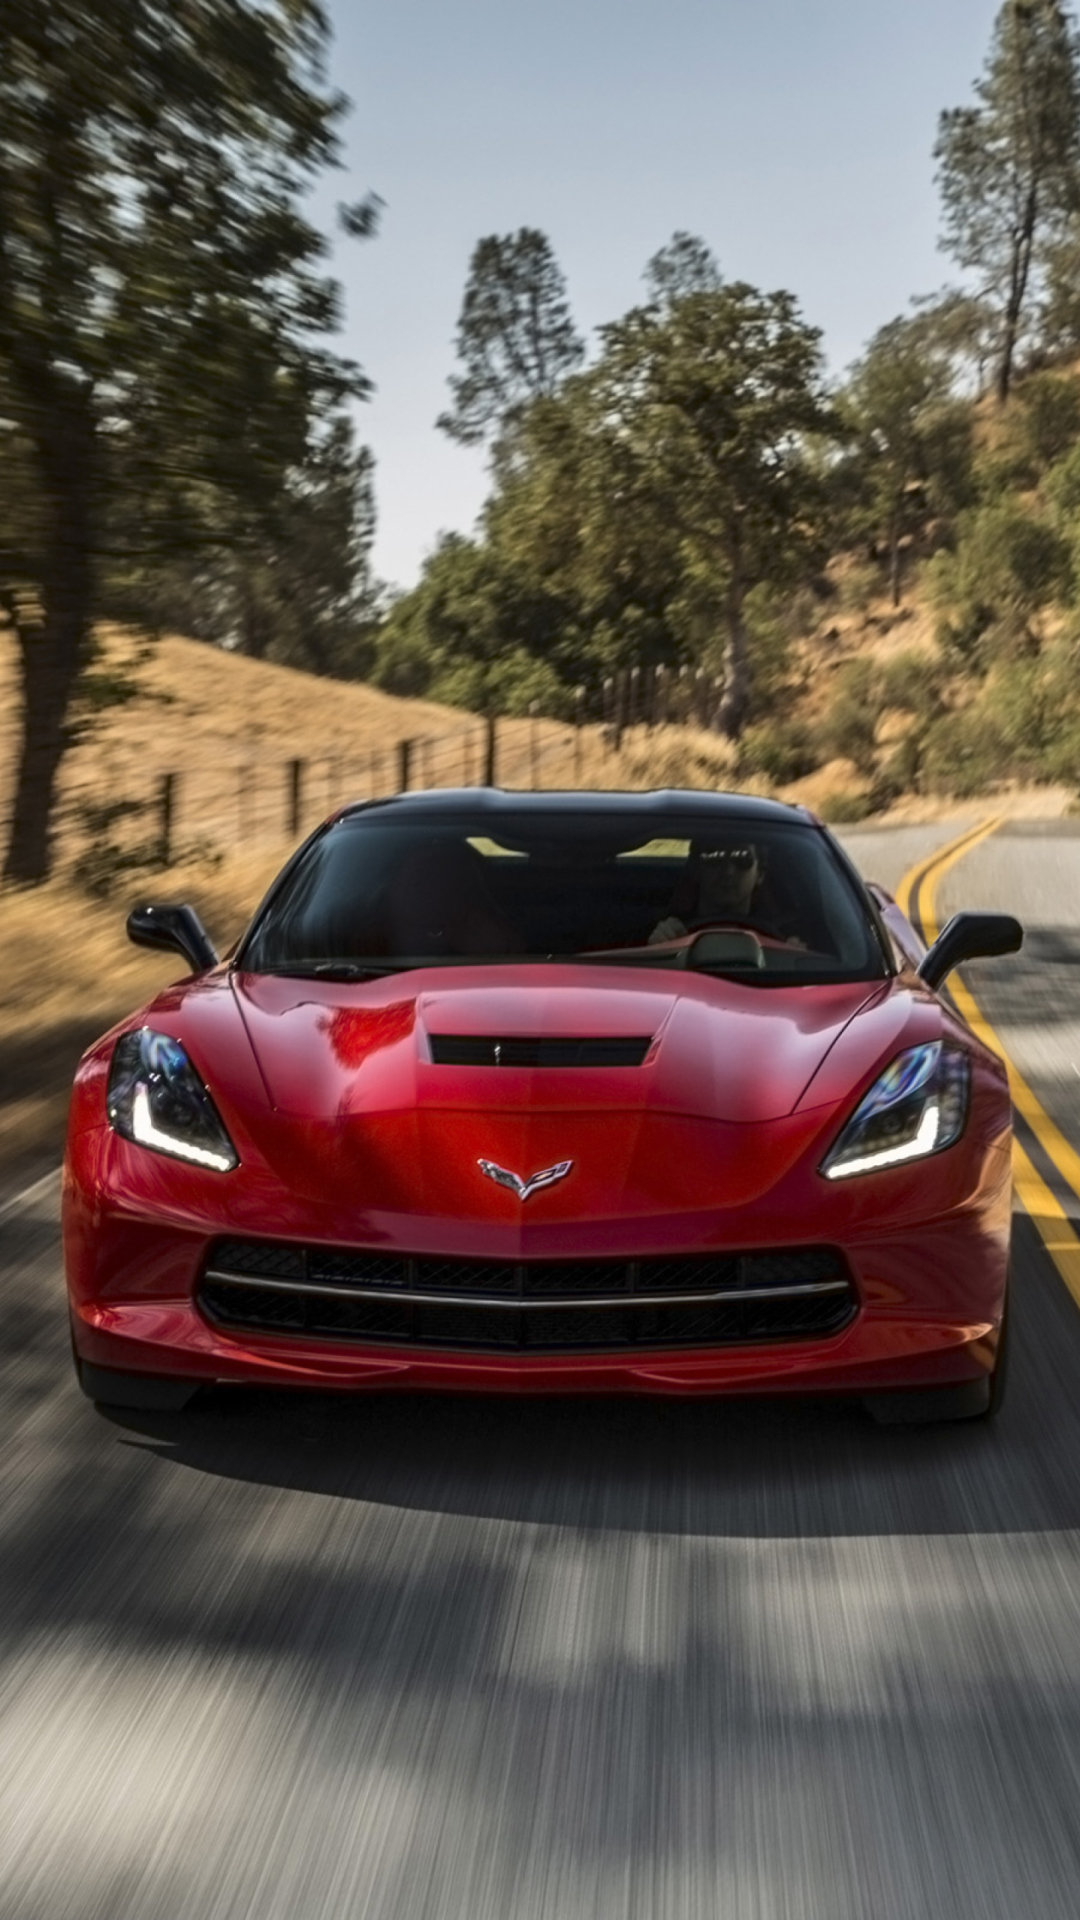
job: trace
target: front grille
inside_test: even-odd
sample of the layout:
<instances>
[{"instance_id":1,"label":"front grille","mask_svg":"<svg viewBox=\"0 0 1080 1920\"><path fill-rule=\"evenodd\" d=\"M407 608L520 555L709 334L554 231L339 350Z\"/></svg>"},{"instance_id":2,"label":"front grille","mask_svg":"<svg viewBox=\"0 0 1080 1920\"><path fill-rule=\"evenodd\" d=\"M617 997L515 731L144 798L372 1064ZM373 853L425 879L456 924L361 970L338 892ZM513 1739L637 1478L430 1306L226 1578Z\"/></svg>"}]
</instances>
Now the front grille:
<instances>
[{"instance_id":1,"label":"front grille","mask_svg":"<svg viewBox=\"0 0 1080 1920\"><path fill-rule=\"evenodd\" d=\"M846 1263L837 1249L814 1248L668 1258L499 1262L230 1240L213 1247L198 1293L204 1312L216 1323L239 1330L295 1333L314 1338L474 1350L543 1352L702 1347L825 1337L840 1331L855 1314L856 1300Z\"/></svg>"},{"instance_id":2,"label":"front grille","mask_svg":"<svg viewBox=\"0 0 1080 1920\"><path fill-rule=\"evenodd\" d=\"M652 1044L652 1037L540 1038L469 1036L430 1034L429 1039L432 1061L439 1065L547 1068L641 1067Z\"/></svg>"}]
</instances>

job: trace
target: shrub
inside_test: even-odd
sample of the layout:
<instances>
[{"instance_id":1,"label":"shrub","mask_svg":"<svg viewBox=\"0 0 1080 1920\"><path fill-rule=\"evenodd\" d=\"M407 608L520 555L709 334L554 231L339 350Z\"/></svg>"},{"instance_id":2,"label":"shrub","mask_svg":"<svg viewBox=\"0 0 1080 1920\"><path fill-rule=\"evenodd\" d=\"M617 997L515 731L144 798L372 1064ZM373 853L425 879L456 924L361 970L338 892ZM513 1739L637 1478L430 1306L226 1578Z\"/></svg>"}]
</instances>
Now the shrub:
<instances>
[{"instance_id":1,"label":"shrub","mask_svg":"<svg viewBox=\"0 0 1080 1920\"><path fill-rule=\"evenodd\" d=\"M820 804L819 811L826 822L837 825L856 823L865 819L873 809L870 794L847 790L830 794Z\"/></svg>"},{"instance_id":2,"label":"shrub","mask_svg":"<svg viewBox=\"0 0 1080 1920\"><path fill-rule=\"evenodd\" d=\"M821 753L809 729L798 721L763 720L746 728L740 740L739 753L739 772L760 774L775 784L780 785L800 779L813 772L821 762Z\"/></svg>"},{"instance_id":3,"label":"shrub","mask_svg":"<svg viewBox=\"0 0 1080 1920\"><path fill-rule=\"evenodd\" d=\"M491 663L470 659L462 659L441 669L430 681L428 697L441 703L478 711L492 709L497 713L513 716L526 716L533 706L547 717L570 718L574 708L574 695L549 664L517 647Z\"/></svg>"},{"instance_id":4,"label":"shrub","mask_svg":"<svg viewBox=\"0 0 1080 1920\"><path fill-rule=\"evenodd\" d=\"M879 689L883 709L893 708L917 715L928 715L936 709L940 700L941 672L939 661L922 652L910 650L899 654L882 666L879 672Z\"/></svg>"},{"instance_id":5,"label":"shrub","mask_svg":"<svg viewBox=\"0 0 1080 1920\"><path fill-rule=\"evenodd\" d=\"M1045 467L1061 457L1080 438L1080 391L1075 380L1043 371L1029 377L1020 391L1023 442L1030 454L1040 466Z\"/></svg>"},{"instance_id":6,"label":"shrub","mask_svg":"<svg viewBox=\"0 0 1080 1920\"><path fill-rule=\"evenodd\" d=\"M931 791L960 798L966 798L983 791L1001 774L1007 764L1007 751L999 730L992 719L976 707L963 712L945 715L928 728L924 741L922 761L925 783Z\"/></svg>"},{"instance_id":7,"label":"shrub","mask_svg":"<svg viewBox=\"0 0 1080 1920\"><path fill-rule=\"evenodd\" d=\"M876 729L883 707L880 677L873 664L865 660L856 660L843 667L837 677L835 690L824 725L823 734L826 745L833 754L851 760L863 773L872 771L875 759Z\"/></svg>"}]
</instances>

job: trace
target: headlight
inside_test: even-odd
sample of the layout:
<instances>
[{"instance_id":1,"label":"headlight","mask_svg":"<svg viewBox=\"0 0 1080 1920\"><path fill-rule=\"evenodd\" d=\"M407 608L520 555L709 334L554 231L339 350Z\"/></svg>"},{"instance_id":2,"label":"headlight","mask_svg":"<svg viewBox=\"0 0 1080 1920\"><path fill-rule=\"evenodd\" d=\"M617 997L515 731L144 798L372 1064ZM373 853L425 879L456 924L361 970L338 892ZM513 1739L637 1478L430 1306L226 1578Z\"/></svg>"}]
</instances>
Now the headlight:
<instances>
[{"instance_id":1,"label":"headlight","mask_svg":"<svg viewBox=\"0 0 1080 1920\"><path fill-rule=\"evenodd\" d=\"M122 1136L152 1150L225 1173L238 1165L238 1157L208 1092L192 1066L183 1047L170 1037L147 1028L123 1035L114 1051L108 1084L107 1109L111 1125Z\"/></svg>"},{"instance_id":2,"label":"headlight","mask_svg":"<svg viewBox=\"0 0 1080 1920\"><path fill-rule=\"evenodd\" d=\"M832 1180L880 1170L931 1155L953 1144L961 1135L967 1119L970 1081L969 1061L963 1052L936 1042L907 1049L892 1062L867 1094L823 1162L821 1172Z\"/></svg>"}]
</instances>

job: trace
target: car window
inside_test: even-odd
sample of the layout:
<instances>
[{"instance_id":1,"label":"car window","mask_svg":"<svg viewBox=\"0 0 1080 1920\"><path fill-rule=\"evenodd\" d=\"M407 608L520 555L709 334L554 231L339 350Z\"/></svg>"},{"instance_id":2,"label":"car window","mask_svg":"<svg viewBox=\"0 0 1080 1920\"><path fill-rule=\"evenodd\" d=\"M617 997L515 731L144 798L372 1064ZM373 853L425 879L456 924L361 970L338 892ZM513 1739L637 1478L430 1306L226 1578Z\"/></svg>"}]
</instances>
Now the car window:
<instances>
[{"instance_id":1,"label":"car window","mask_svg":"<svg viewBox=\"0 0 1080 1920\"><path fill-rule=\"evenodd\" d=\"M254 970L319 970L505 960L570 960L740 974L755 984L881 977L887 963L864 895L825 832L801 823L743 821L707 814L657 826L583 811L530 809L477 819L421 820L375 808L338 821L310 846L259 917L241 952L241 964Z\"/></svg>"}]
</instances>

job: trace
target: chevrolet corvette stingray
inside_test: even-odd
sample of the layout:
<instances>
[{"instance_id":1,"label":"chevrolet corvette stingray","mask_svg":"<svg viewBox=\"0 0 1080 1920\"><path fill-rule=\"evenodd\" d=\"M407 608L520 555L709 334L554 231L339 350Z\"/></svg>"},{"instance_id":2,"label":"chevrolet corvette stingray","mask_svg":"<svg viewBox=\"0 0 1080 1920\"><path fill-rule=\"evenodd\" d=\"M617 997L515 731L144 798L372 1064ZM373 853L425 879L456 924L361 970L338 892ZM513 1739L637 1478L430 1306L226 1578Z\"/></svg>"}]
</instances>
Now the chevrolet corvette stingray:
<instances>
[{"instance_id":1,"label":"chevrolet corvette stingray","mask_svg":"<svg viewBox=\"0 0 1080 1920\"><path fill-rule=\"evenodd\" d=\"M75 1077L64 1177L64 1239L76 1374L92 1399L125 1407L180 1408L205 1386L683 1394L806 1392L857 1395L880 1420L985 1417L1003 1392L1011 1194L1011 1109L1005 1070L943 997L947 974L964 959L1016 951L1023 933L1009 915L958 914L928 951L885 891L864 883L830 833L806 810L739 795L467 791L410 794L342 809L289 859L237 946L221 961L191 907L152 905L131 913L130 937L183 955L191 971L91 1047Z\"/></svg>"}]
</instances>

